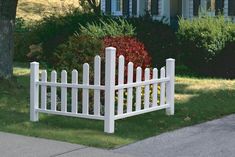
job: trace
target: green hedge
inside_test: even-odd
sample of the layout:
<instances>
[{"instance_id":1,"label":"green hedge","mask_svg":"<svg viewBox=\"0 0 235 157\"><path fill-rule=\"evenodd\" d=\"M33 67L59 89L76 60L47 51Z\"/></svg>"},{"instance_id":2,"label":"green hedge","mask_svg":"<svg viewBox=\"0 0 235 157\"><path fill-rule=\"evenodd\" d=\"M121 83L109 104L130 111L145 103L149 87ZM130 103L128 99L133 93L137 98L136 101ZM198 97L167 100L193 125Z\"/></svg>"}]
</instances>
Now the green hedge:
<instances>
[{"instance_id":1,"label":"green hedge","mask_svg":"<svg viewBox=\"0 0 235 157\"><path fill-rule=\"evenodd\" d=\"M44 18L40 21L35 22L35 24L30 26L27 30L26 32L16 32L16 52L14 56L14 59L18 61L27 60L34 60L37 58L28 58L27 55L30 51L30 46L33 45L42 45L43 55L42 53L43 56L40 61L44 61L48 63L50 65L53 59L52 56L54 55L52 54L59 45L65 43L69 38L71 36L77 31L79 31L80 24L81 25L85 25L89 22L94 22L99 21L100 18L105 19L110 19L110 17L104 16L98 16L94 14L90 13L84 13L76 10L74 11L68 12L65 16L59 15L54 15L48 16ZM16 24L20 27L22 25Z\"/></svg>"},{"instance_id":2,"label":"green hedge","mask_svg":"<svg viewBox=\"0 0 235 157\"><path fill-rule=\"evenodd\" d=\"M174 31L169 25L165 24L161 21L152 21L151 19L147 18L135 18L127 20L135 27L136 27L136 35L137 39L144 43L145 46L147 50L150 54L153 60L153 65L159 67L164 66L165 64L165 59L170 58L176 58L178 63L179 63L178 57L180 53L180 49L178 46L178 41L177 39Z\"/></svg>"},{"instance_id":3,"label":"green hedge","mask_svg":"<svg viewBox=\"0 0 235 157\"><path fill-rule=\"evenodd\" d=\"M65 43L69 40L69 37L73 36L75 32L82 35L89 35L101 37L108 35L109 36L136 36L145 46L153 58L154 65L164 65L165 59L169 57L176 57L178 53L177 48L177 42L176 37L173 30L167 25L160 22L154 21L144 18L134 18L124 20L119 18L115 18L107 16L98 16L94 14L88 13L83 13L79 11L73 11L75 12L70 12L63 16L53 15L46 17L41 21L39 21L35 24L30 26L27 30L22 33L18 33L16 36L16 50L17 52L14 56L16 61L37 60L35 61L45 62L49 66L53 65L53 54L58 46ZM96 32L97 28L102 28L102 31ZM22 25L19 21L19 28ZM104 26L107 31L103 31Z\"/></svg>"},{"instance_id":4,"label":"green hedge","mask_svg":"<svg viewBox=\"0 0 235 157\"><path fill-rule=\"evenodd\" d=\"M188 66L194 70L204 75L216 76L225 77L230 77L228 78L234 77L235 73L235 69L233 70L228 70L235 66L234 62L229 63L229 65L220 60L223 58L229 58L234 56L235 52L233 48L235 43L235 24L227 20L223 16L211 17L204 17L197 18L190 20L180 19L179 24L179 29L177 33L178 38L182 48L181 54L183 62ZM227 69L226 71L223 69Z\"/></svg>"},{"instance_id":5,"label":"green hedge","mask_svg":"<svg viewBox=\"0 0 235 157\"><path fill-rule=\"evenodd\" d=\"M109 19L105 21L101 19L97 22L87 23L85 26L81 25L80 28L79 33L76 34L78 34L91 36L96 38L113 37L119 37L130 36L134 36L135 34L135 29L127 20L120 18L116 18L118 19Z\"/></svg>"}]
</instances>

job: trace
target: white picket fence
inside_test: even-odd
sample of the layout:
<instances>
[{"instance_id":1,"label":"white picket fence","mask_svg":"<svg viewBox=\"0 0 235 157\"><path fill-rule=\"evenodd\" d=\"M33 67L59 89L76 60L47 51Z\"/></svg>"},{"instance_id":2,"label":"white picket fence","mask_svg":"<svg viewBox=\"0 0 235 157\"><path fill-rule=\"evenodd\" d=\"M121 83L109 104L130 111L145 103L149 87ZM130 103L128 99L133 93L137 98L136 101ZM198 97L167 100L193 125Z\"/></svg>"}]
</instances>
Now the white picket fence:
<instances>
[{"instance_id":1,"label":"white picket fence","mask_svg":"<svg viewBox=\"0 0 235 157\"><path fill-rule=\"evenodd\" d=\"M101 86L101 58L97 55L94 60L94 85L89 84L89 64L83 64L83 81L80 85L78 82L78 71L73 69L71 83L67 83L67 73L64 69L61 73L61 83L57 82L57 75L56 71L51 71L51 80L47 81L47 73L44 69L41 73L41 79L39 79L40 72L39 71L39 63L33 61L30 65L31 70L30 91L30 121L39 121L39 113L43 113L77 117L100 120L104 120L104 131L107 133L114 133L115 127L115 120L121 119L137 115L162 109L166 109L166 115L174 115L174 90L175 68L175 59L166 59L166 66L160 69L160 79L158 76L158 71L155 67L152 71L152 79L151 77L149 68L145 68L143 72L140 66L135 70L136 76L134 76L134 67L132 62L128 63L128 68L127 83L124 82L124 69L125 65L123 56L119 56L118 67L118 71L116 74L116 49L112 47L108 47L105 51L105 84ZM90 100L89 94L91 89L94 91L94 96L92 104L93 106L93 112L89 112ZM104 114L101 114L101 92L104 91ZM78 90L82 90L82 100L78 100ZM68 92L69 87L71 90L71 101L68 101ZM118 84L116 85L115 76L118 75ZM68 111L68 102L70 102L71 110ZM127 91L127 97L125 100L125 91ZM144 75L144 80L142 80L142 72ZM58 103L58 95L60 95L60 100ZM133 82L133 77L135 77L136 82ZM82 112L77 112L79 107ZM159 94L158 86L160 86L160 92ZM57 89L61 89L59 94ZM48 91L50 88L50 94Z\"/></svg>"}]
</instances>

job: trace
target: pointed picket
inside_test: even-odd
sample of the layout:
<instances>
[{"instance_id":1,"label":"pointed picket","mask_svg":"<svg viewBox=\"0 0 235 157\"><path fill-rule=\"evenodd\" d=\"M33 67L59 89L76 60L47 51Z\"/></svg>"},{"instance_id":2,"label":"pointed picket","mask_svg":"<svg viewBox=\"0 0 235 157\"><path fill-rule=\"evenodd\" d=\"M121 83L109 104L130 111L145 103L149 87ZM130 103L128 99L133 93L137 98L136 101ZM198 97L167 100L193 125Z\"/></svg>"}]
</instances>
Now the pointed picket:
<instances>
[{"instance_id":1,"label":"pointed picket","mask_svg":"<svg viewBox=\"0 0 235 157\"><path fill-rule=\"evenodd\" d=\"M133 95L133 88L128 88L127 91L127 113L133 112L132 111L132 105L133 101L132 103ZM128 69L127 82L128 84L133 83L133 64L134 63L130 62L128 64Z\"/></svg>"},{"instance_id":2,"label":"pointed picket","mask_svg":"<svg viewBox=\"0 0 235 157\"><path fill-rule=\"evenodd\" d=\"M51 89L51 110L56 111L57 107L57 90L56 86L52 86ZM53 70L51 73L51 81L52 83L56 83L57 81L57 72Z\"/></svg>"},{"instance_id":3,"label":"pointed picket","mask_svg":"<svg viewBox=\"0 0 235 157\"><path fill-rule=\"evenodd\" d=\"M139 87L136 87L136 111L142 110L141 109L141 86L137 86ZM138 67L136 71L136 82L141 82L142 75L142 71L141 67Z\"/></svg>"},{"instance_id":4,"label":"pointed picket","mask_svg":"<svg viewBox=\"0 0 235 157\"><path fill-rule=\"evenodd\" d=\"M153 84L153 87L152 100L153 107L157 106L158 98L158 84ZM153 79L158 79L158 71L155 67L153 70Z\"/></svg>"},{"instance_id":5,"label":"pointed picket","mask_svg":"<svg viewBox=\"0 0 235 157\"><path fill-rule=\"evenodd\" d=\"M145 109L149 108L149 101L150 103L149 99L150 95L150 90L148 89L150 89L149 85L147 85L145 86L144 95L144 109ZM146 81L150 79L150 70L151 69L147 68L145 70L145 81Z\"/></svg>"},{"instance_id":6,"label":"pointed picket","mask_svg":"<svg viewBox=\"0 0 235 157\"><path fill-rule=\"evenodd\" d=\"M100 56L96 56L94 62L94 85L98 85L98 86L100 85L101 75L101 60ZM100 115L100 90L94 90L94 114L96 115Z\"/></svg>"},{"instance_id":7,"label":"pointed picket","mask_svg":"<svg viewBox=\"0 0 235 157\"><path fill-rule=\"evenodd\" d=\"M124 60L124 56L120 55L122 56L119 56L118 72L118 85L120 85L124 84L124 66L125 62ZM123 99L124 95L123 91L125 90L121 89L119 90L118 91L118 115L121 114L123 114Z\"/></svg>"},{"instance_id":8,"label":"pointed picket","mask_svg":"<svg viewBox=\"0 0 235 157\"><path fill-rule=\"evenodd\" d=\"M72 88L72 96L71 100L72 104L72 110L71 108L72 113L77 113L78 111L78 89L76 88ZM78 84L78 72L77 70L73 70L72 73L72 84Z\"/></svg>"},{"instance_id":9,"label":"pointed picket","mask_svg":"<svg viewBox=\"0 0 235 157\"><path fill-rule=\"evenodd\" d=\"M165 103L165 82L162 82L160 85L160 105L164 105ZM160 74L160 78L165 78L165 67L162 67L161 70Z\"/></svg>"},{"instance_id":10,"label":"pointed picket","mask_svg":"<svg viewBox=\"0 0 235 157\"><path fill-rule=\"evenodd\" d=\"M89 89L87 89L83 88L83 92L82 105L82 113L88 115L89 113ZM89 65L90 64L87 63L83 64L83 85L89 85Z\"/></svg>"},{"instance_id":11,"label":"pointed picket","mask_svg":"<svg viewBox=\"0 0 235 157\"><path fill-rule=\"evenodd\" d=\"M61 111L66 112L67 112L67 87L61 87ZM67 73L64 69L61 73L61 83L65 83L66 85L67 81Z\"/></svg>"},{"instance_id":12,"label":"pointed picket","mask_svg":"<svg viewBox=\"0 0 235 157\"><path fill-rule=\"evenodd\" d=\"M41 88L41 109L46 110L47 108L47 86L42 85ZM43 70L41 74L41 81L43 82L47 82L47 71L45 70Z\"/></svg>"}]
</instances>

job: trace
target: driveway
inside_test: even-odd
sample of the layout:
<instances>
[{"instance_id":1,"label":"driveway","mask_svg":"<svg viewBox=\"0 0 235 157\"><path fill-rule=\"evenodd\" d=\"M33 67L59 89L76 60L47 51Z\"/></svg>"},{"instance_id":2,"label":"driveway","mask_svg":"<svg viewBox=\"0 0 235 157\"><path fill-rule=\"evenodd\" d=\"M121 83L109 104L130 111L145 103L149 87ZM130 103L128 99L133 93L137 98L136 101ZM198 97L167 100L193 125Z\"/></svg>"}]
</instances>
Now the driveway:
<instances>
[{"instance_id":1,"label":"driveway","mask_svg":"<svg viewBox=\"0 0 235 157\"><path fill-rule=\"evenodd\" d=\"M226 117L197 125L162 134L158 136L152 137L117 149L109 150L100 149L88 147L80 145L37 138L35 138L18 135L0 132L0 156L7 157L80 157L230 157L235 156L235 115L231 115Z\"/></svg>"},{"instance_id":2,"label":"driveway","mask_svg":"<svg viewBox=\"0 0 235 157\"><path fill-rule=\"evenodd\" d=\"M112 151L119 153L127 153L134 156L139 157L231 157L235 156L235 115L231 115L220 119L211 121L197 125L162 134L158 136L154 137L123 147Z\"/></svg>"}]
</instances>

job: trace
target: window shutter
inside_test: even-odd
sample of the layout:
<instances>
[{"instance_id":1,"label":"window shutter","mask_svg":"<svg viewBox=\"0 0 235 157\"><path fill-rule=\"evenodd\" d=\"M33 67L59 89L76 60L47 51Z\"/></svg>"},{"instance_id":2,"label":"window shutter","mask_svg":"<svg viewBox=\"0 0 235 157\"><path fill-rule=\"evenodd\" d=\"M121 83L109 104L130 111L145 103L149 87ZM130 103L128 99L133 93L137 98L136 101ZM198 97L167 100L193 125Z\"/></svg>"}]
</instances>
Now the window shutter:
<instances>
[{"instance_id":1,"label":"window shutter","mask_svg":"<svg viewBox=\"0 0 235 157\"><path fill-rule=\"evenodd\" d=\"M129 0L123 0L123 15L128 16L129 16Z\"/></svg>"},{"instance_id":2,"label":"window shutter","mask_svg":"<svg viewBox=\"0 0 235 157\"><path fill-rule=\"evenodd\" d=\"M199 9L200 5L200 0L193 0L193 12L194 16L198 16Z\"/></svg>"},{"instance_id":3,"label":"window shutter","mask_svg":"<svg viewBox=\"0 0 235 157\"><path fill-rule=\"evenodd\" d=\"M137 15L137 0L132 0L132 15L135 15L133 16Z\"/></svg>"},{"instance_id":4,"label":"window shutter","mask_svg":"<svg viewBox=\"0 0 235 157\"><path fill-rule=\"evenodd\" d=\"M235 16L235 0L228 0L228 15L231 16Z\"/></svg>"},{"instance_id":5,"label":"window shutter","mask_svg":"<svg viewBox=\"0 0 235 157\"><path fill-rule=\"evenodd\" d=\"M151 0L151 14L154 15L158 15L159 14L158 7L159 9L158 2L159 0Z\"/></svg>"},{"instance_id":6,"label":"window shutter","mask_svg":"<svg viewBox=\"0 0 235 157\"><path fill-rule=\"evenodd\" d=\"M111 15L111 0L105 0L105 13L109 15Z\"/></svg>"},{"instance_id":7,"label":"window shutter","mask_svg":"<svg viewBox=\"0 0 235 157\"><path fill-rule=\"evenodd\" d=\"M224 0L216 0L215 11L216 11L216 15L220 14L218 13L223 13L224 5Z\"/></svg>"}]
</instances>

